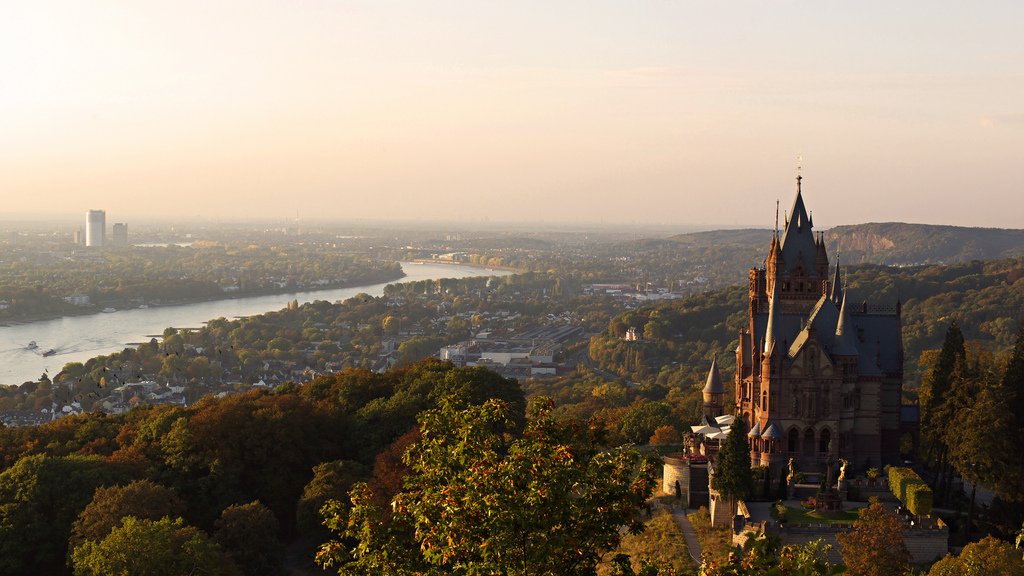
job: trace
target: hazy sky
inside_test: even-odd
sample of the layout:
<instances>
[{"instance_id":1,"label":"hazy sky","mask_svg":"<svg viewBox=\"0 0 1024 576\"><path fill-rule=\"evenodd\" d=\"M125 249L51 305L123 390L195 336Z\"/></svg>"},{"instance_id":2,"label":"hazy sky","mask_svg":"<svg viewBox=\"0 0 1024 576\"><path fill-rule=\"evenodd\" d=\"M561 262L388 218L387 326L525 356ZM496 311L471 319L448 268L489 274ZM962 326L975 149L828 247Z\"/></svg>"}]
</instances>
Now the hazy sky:
<instances>
[{"instance_id":1,"label":"hazy sky","mask_svg":"<svg viewBox=\"0 0 1024 576\"><path fill-rule=\"evenodd\" d=\"M892 220L1024 228L1024 2L696 2L667 0L427 1L47 1L5 2L0 22L0 217L106 208L109 219L271 217L409 219L771 225L777 197L786 209L792 200L797 154L802 155L805 198L819 228L845 223Z\"/></svg>"}]
</instances>

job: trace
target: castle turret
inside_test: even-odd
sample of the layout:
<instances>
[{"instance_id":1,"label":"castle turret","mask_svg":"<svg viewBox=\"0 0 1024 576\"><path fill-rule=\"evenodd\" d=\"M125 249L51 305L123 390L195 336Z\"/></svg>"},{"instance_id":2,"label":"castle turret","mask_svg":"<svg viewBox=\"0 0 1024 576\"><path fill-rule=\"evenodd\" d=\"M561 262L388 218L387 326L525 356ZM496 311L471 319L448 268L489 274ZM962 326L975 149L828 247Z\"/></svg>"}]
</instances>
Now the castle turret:
<instances>
[{"instance_id":1,"label":"castle turret","mask_svg":"<svg viewBox=\"0 0 1024 576\"><path fill-rule=\"evenodd\" d=\"M712 364L707 379L705 387L703 388L704 414L710 420L722 415L724 410L724 401L725 389L718 370L717 363L717 353L713 358Z\"/></svg>"}]
</instances>

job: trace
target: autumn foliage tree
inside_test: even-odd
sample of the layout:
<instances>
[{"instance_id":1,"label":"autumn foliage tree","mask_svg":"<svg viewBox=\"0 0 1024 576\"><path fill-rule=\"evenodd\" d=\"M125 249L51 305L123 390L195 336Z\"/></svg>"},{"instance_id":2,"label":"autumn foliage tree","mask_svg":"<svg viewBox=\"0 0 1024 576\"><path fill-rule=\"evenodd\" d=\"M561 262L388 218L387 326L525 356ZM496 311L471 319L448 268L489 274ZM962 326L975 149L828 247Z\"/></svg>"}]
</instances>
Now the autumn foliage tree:
<instances>
[{"instance_id":1,"label":"autumn foliage tree","mask_svg":"<svg viewBox=\"0 0 1024 576\"><path fill-rule=\"evenodd\" d=\"M904 543L902 523L896 515L886 510L882 504L875 501L858 511L858 518L853 525L853 530L837 535L843 559L851 576L901 576L908 570L910 555Z\"/></svg>"},{"instance_id":2,"label":"autumn foliage tree","mask_svg":"<svg viewBox=\"0 0 1024 576\"><path fill-rule=\"evenodd\" d=\"M640 512L654 485L654 465L635 450L602 451L586 431L554 419L552 401L541 399L534 401L527 426L521 435L515 434L508 404L497 400L470 406L446 403L420 417L421 440L405 454L411 471L390 512L373 502L365 485L359 485L352 491L352 511L346 519L336 513L328 515L328 522L341 536L357 543L351 549L341 541L327 542L317 558L325 566L337 566L341 574L476 573L576 575L591 574L604 553L618 545L623 525L635 531L641 529Z\"/></svg>"}]
</instances>

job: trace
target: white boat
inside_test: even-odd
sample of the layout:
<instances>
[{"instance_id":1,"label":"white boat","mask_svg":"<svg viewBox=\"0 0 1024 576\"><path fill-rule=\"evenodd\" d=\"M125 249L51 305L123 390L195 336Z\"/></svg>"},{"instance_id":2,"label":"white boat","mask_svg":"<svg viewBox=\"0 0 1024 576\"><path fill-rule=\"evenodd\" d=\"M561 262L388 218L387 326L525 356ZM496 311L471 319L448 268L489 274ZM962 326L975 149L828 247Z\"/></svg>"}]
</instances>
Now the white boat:
<instances>
[{"instance_id":1,"label":"white boat","mask_svg":"<svg viewBox=\"0 0 1024 576\"><path fill-rule=\"evenodd\" d=\"M30 341L26 347L27 349L32 350L33 350L39 347L35 341Z\"/></svg>"},{"instance_id":2,"label":"white boat","mask_svg":"<svg viewBox=\"0 0 1024 576\"><path fill-rule=\"evenodd\" d=\"M107 307L102 310L102 312L107 313L112 313L117 311L116 308L111 307Z\"/></svg>"}]
</instances>

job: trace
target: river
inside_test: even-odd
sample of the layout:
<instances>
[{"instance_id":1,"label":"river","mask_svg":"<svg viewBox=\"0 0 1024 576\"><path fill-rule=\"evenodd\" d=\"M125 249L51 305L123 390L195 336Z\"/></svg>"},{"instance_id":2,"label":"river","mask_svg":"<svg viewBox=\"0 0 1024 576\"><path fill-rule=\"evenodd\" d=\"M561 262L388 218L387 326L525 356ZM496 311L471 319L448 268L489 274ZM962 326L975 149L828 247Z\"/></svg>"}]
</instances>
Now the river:
<instances>
[{"instance_id":1,"label":"river","mask_svg":"<svg viewBox=\"0 0 1024 576\"><path fill-rule=\"evenodd\" d=\"M293 299L303 303L318 300L335 301L347 299L359 293L381 296L387 284L431 279L491 276L505 276L511 272L457 265L428 263L424 264L401 263L406 277L393 282L344 288L219 300L180 305L121 310L114 312L61 318L0 327L0 384L15 384L38 379L46 370L52 377L68 362L83 362L93 357L120 351L130 343L148 340L151 335L161 334L166 327L200 327L203 322L221 317L249 316L282 309ZM57 352L47 358L41 355L50 348ZM32 351L26 347L33 340L39 347Z\"/></svg>"}]
</instances>

